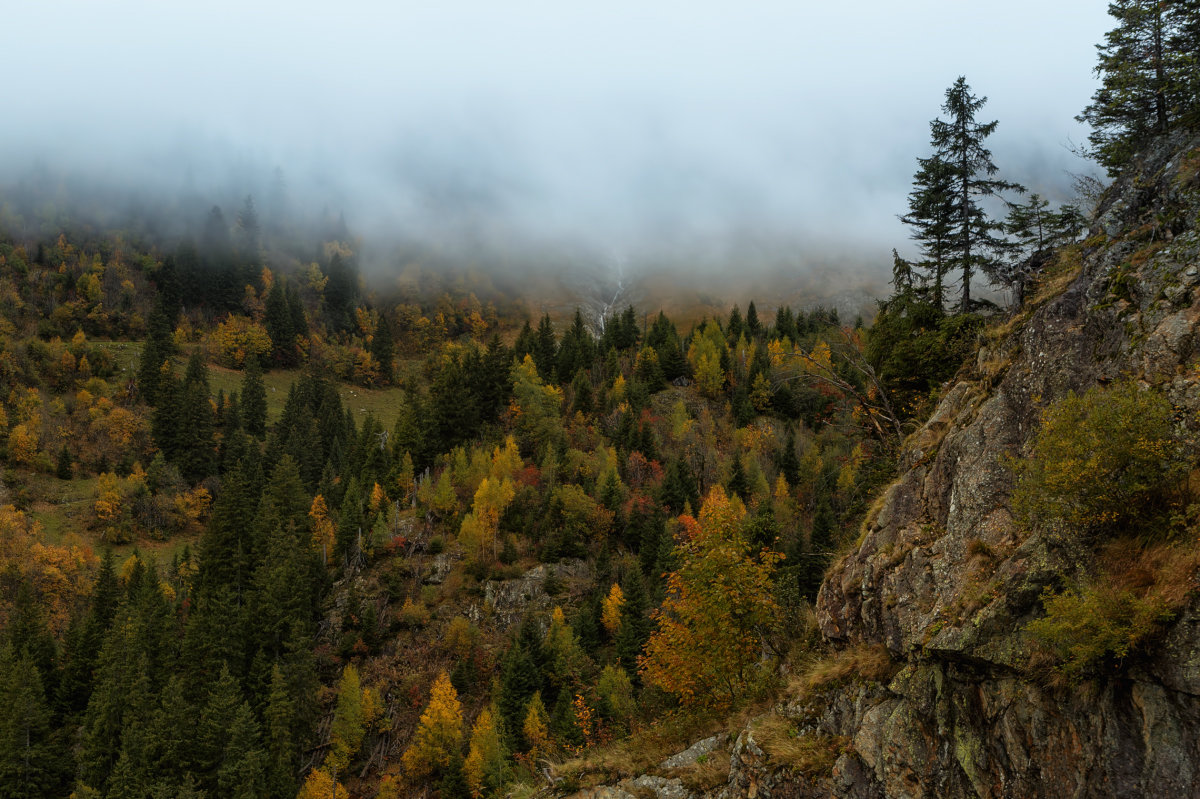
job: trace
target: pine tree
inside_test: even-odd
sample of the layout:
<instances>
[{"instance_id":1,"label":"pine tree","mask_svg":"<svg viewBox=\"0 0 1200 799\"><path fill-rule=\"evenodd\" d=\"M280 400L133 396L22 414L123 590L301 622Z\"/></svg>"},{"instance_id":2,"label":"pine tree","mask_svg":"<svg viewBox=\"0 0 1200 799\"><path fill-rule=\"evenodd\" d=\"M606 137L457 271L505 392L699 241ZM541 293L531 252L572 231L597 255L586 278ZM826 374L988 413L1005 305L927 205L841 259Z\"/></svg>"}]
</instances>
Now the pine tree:
<instances>
[{"instance_id":1,"label":"pine tree","mask_svg":"<svg viewBox=\"0 0 1200 799\"><path fill-rule=\"evenodd\" d=\"M951 233L946 254L946 270L961 273L962 289L960 313L971 311L971 278L979 270L990 278L1003 266L1007 242L998 234L1002 225L990 218L979 201L1004 191L1025 191L1020 185L992 177L998 171L983 141L995 131L998 122L978 123L974 118L987 99L973 95L963 76L946 91L946 100L941 110L949 116L949 122L937 118L931 122L931 142L935 157L949 172L949 187L955 206L951 218Z\"/></svg>"}]
</instances>

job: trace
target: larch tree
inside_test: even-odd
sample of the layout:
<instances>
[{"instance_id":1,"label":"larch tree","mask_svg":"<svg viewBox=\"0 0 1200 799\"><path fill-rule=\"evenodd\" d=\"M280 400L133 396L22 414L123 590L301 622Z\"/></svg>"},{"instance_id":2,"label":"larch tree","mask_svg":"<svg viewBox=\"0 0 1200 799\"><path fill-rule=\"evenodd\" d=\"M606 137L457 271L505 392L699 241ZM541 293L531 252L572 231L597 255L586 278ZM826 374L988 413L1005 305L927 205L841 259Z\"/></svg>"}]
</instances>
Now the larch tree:
<instances>
[{"instance_id":1,"label":"larch tree","mask_svg":"<svg viewBox=\"0 0 1200 799\"><path fill-rule=\"evenodd\" d=\"M457 693L444 670L436 678L431 689L430 702L421 716L409 747L402 756L402 762L407 773L414 780L419 780L435 774L442 774L458 756L462 741L463 714Z\"/></svg>"},{"instance_id":2,"label":"larch tree","mask_svg":"<svg viewBox=\"0 0 1200 799\"><path fill-rule=\"evenodd\" d=\"M505 755L494 715L490 709L485 707L478 716L472 730L468 755L463 765L463 772L472 797L479 799L485 795L495 795L503 784L505 775Z\"/></svg>"}]
</instances>

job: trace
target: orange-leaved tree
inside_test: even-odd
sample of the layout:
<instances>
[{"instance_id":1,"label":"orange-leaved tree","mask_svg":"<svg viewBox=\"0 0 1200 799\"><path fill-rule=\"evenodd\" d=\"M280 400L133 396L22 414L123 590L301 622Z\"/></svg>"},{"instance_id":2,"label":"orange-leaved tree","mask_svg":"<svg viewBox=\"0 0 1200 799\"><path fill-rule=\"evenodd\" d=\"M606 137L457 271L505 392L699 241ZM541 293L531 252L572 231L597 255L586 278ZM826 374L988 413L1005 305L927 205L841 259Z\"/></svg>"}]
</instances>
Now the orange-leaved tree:
<instances>
[{"instance_id":1,"label":"orange-leaved tree","mask_svg":"<svg viewBox=\"0 0 1200 799\"><path fill-rule=\"evenodd\" d=\"M746 689L762 651L763 640L780 613L773 598L771 574L781 556L767 549L755 554L743 534L745 509L736 497L730 498L719 485L713 487L703 502L698 520L683 515L675 549L680 569L668 576L667 595L660 610L656 614L657 628L652 634L639 661L643 680L677 696L685 704L727 706Z\"/></svg>"}]
</instances>

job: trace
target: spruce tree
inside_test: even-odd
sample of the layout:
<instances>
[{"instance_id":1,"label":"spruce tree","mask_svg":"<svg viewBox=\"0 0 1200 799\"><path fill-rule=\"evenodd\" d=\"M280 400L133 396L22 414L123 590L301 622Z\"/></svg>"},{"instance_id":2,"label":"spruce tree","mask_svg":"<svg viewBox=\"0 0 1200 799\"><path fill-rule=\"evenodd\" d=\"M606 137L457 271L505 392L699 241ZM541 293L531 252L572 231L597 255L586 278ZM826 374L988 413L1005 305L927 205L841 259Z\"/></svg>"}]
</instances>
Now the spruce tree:
<instances>
[{"instance_id":1,"label":"spruce tree","mask_svg":"<svg viewBox=\"0 0 1200 799\"><path fill-rule=\"evenodd\" d=\"M297 787L295 776L298 756L297 737L292 730L296 724L294 704L291 699L283 670L277 662L272 669L266 708L264 714L267 765L266 772L267 795L275 799L290 799L295 795Z\"/></svg>"},{"instance_id":2,"label":"spruce tree","mask_svg":"<svg viewBox=\"0 0 1200 799\"><path fill-rule=\"evenodd\" d=\"M48 739L51 717L39 671L30 657L16 653L11 645L5 644L0 650L0 706L5 710L0 715L0 797L36 797L50 795L54 786L54 771Z\"/></svg>"},{"instance_id":3,"label":"spruce tree","mask_svg":"<svg viewBox=\"0 0 1200 799\"><path fill-rule=\"evenodd\" d=\"M731 495L735 495L744 501L748 498L750 487L743 463L740 455L735 454L732 459L730 474L726 487Z\"/></svg>"},{"instance_id":4,"label":"spruce tree","mask_svg":"<svg viewBox=\"0 0 1200 799\"><path fill-rule=\"evenodd\" d=\"M950 254L954 231L953 220L958 204L954 189L954 167L937 156L918 159L918 169L913 178L913 189L909 196L909 212L899 218L912 230L911 237L918 244L923 259L914 266L923 271L926 284L925 298L940 312L944 307ZM908 279L906 288L912 288L912 280Z\"/></svg>"},{"instance_id":5,"label":"spruce tree","mask_svg":"<svg viewBox=\"0 0 1200 799\"><path fill-rule=\"evenodd\" d=\"M379 365L381 381L385 386L392 383L394 375L394 367L393 363L395 355L394 337L392 331L391 325L385 313L381 313L377 327L370 346L370 353Z\"/></svg>"},{"instance_id":6,"label":"spruce tree","mask_svg":"<svg viewBox=\"0 0 1200 799\"><path fill-rule=\"evenodd\" d=\"M823 496L819 502L813 521L808 540L808 544L798 564L797 575L798 585L802 596L815 602L825 571L832 559L837 523L833 509L827 497Z\"/></svg>"},{"instance_id":7,"label":"spruce tree","mask_svg":"<svg viewBox=\"0 0 1200 799\"><path fill-rule=\"evenodd\" d=\"M243 428L249 433L261 439L266 432L267 402L262 370L257 358L249 358L247 362L240 395L239 411Z\"/></svg>"},{"instance_id":8,"label":"spruce tree","mask_svg":"<svg viewBox=\"0 0 1200 799\"><path fill-rule=\"evenodd\" d=\"M276 279L272 286L265 303L264 323L272 343L272 359L275 364L286 367L294 366L297 361L295 333L282 279Z\"/></svg>"},{"instance_id":9,"label":"spruce tree","mask_svg":"<svg viewBox=\"0 0 1200 799\"><path fill-rule=\"evenodd\" d=\"M152 312L148 322L148 335L140 355L137 383L141 399L149 405L156 406L161 403L160 388L163 372L164 362L168 362L175 350L172 334L171 322L166 312L160 307Z\"/></svg>"},{"instance_id":10,"label":"spruce tree","mask_svg":"<svg viewBox=\"0 0 1200 799\"><path fill-rule=\"evenodd\" d=\"M548 314L544 314L537 328L532 356L539 375L545 380L552 380L556 375L558 346L552 323Z\"/></svg>"},{"instance_id":11,"label":"spruce tree","mask_svg":"<svg viewBox=\"0 0 1200 799\"><path fill-rule=\"evenodd\" d=\"M179 395L176 418L173 423L177 426L175 434L177 451L175 459L183 476L191 482L197 482L213 473L215 468L214 418L210 398L207 367L200 352L196 351L191 355Z\"/></svg>"},{"instance_id":12,"label":"spruce tree","mask_svg":"<svg viewBox=\"0 0 1200 799\"><path fill-rule=\"evenodd\" d=\"M266 760L261 744L259 727L248 702L242 702L237 708L227 731L227 737L217 770L216 795L233 799L261 799L266 785Z\"/></svg>"},{"instance_id":13,"label":"spruce tree","mask_svg":"<svg viewBox=\"0 0 1200 799\"><path fill-rule=\"evenodd\" d=\"M1019 184L993 178L998 171L984 142L995 130L998 122L978 123L975 116L987 101L973 94L961 75L947 91L942 109L950 120L935 119L931 123L931 139L934 155L950 173L949 193L954 197L954 211L950 218L951 233L946 254L947 271L957 271L961 276L962 287L960 313L971 311L971 279L979 270L991 279L1003 266L1008 243L1000 234L1002 225L989 216L979 201L1005 191L1025 191Z\"/></svg>"},{"instance_id":14,"label":"spruce tree","mask_svg":"<svg viewBox=\"0 0 1200 799\"><path fill-rule=\"evenodd\" d=\"M762 333L762 328L754 301L750 301L747 309L745 321L745 331L748 337L752 339L760 337Z\"/></svg>"},{"instance_id":15,"label":"spruce tree","mask_svg":"<svg viewBox=\"0 0 1200 799\"><path fill-rule=\"evenodd\" d=\"M73 476L73 462L69 451L65 442L60 449L57 460L56 467L56 477L61 480L70 480Z\"/></svg>"},{"instance_id":16,"label":"spruce tree","mask_svg":"<svg viewBox=\"0 0 1200 799\"><path fill-rule=\"evenodd\" d=\"M1170 3L1159 0L1115 0L1108 5L1108 13L1117 22L1116 27L1106 33L1104 43L1097 45L1098 61L1094 71L1101 84L1077 120L1091 125L1093 129L1089 137L1093 156L1114 175L1150 137L1165 134L1177 120L1184 100L1190 101L1188 79L1192 72L1187 65L1194 62L1196 49L1173 50L1173 44L1191 47L1197 44L1187 32L1196 30L1197 12L1194 3Z\"/></svg>"}]
</instances>

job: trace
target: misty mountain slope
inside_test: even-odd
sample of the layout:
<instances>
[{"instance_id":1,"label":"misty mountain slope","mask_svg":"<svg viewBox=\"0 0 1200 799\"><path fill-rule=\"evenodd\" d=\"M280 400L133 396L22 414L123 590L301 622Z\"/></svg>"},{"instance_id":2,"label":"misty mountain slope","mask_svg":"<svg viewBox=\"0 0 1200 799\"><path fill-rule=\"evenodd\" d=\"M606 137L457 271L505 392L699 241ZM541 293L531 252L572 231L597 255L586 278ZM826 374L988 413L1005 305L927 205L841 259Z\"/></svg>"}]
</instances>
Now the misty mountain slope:
<instances>
[{"instance_id":1,"label":"misty mountain slope","mask_svg":"<svg viewBox=\"0 0 1200 799\"><path fill-rule=\"evenodd\" d=\"M731 741L729 779L704 795L725 797L1031 797L1200 796L1200 614L1194 520L1179 524L1181 532L1100 533L1024 520L1014 509L1014 460L1029 459L1047 411L1094 387L1132 385L1169 400L1184 460L1193 467L1200 420L1200 232L1193 226L1200 208L1200 139L1176 136L1145 152L1109 190L1085 245L1060 252L1036 295L1013 321L987 333L975 359L947 386L933 415L903 446L901 476L886 490L863 526L860 541L828 572L816 605L821 634L837 653L795 679L790 697ZM685 788L668 769L652 786L660 798ZM1150 603L1170 592L1149 619L1121 610ZM1074 649L1054 650L1037 631L1050 629ZM1129 529L1151 508L1134 507Z\"/></svg>"}]
</instances>

